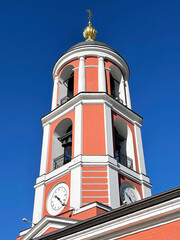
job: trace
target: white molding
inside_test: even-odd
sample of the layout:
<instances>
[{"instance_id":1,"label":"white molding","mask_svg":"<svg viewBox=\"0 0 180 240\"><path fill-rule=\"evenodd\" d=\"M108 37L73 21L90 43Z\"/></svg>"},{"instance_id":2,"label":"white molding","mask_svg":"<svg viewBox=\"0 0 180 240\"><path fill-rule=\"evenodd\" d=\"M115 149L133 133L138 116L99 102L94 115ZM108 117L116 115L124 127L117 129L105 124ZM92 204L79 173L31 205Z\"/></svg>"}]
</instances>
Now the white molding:
<instances>
[{"instance_id":1,"label":"white molding","mask_svg":"<svg viewBox=\"0 0 180 240\"><path fill-rule=\"evenodd\" d=\"M54 217L46 216L33 227L27 232L25 236L23 236L21 240L29 240L35 237L41 236L41 235L51 227L62 228L75 224L79 221L77 220L64 218L60 218Z\"/></svg>"},{"instance_id":2,"label":"white molding","mask_svg":"<svg viewBox=\"0 0 180 240\"><path fill-rule=\"evenodd\" d=\"M39 177L37 179L35 187L36 189L39 185L46 184L47 184L57 179L58 179L66 174L70 173L72 169L77 167L78 166L109 166L116 171L121 174L133 181L140 184L143 184L149 188L153 187L152 186L149 182L149 180L148 176L141 174L130 169L120 164L113 158L111 156L105 155L99 156L101 155L90 155L92 156L86 155L80 155L70 160L72 161L63 166L54 170L49 173Z\"/></svg>"},{"instance_id":3,"label":"white molding","mask_svg":"<svg viewBox=\"0 0 180 240\"><path fill-rule=\"evenodd\" d=\"M140 173L146 174L145 164L144 157L142 142L141 131L140 127L135 124L134 123L135 137L136 145L138 160L139 167Z\"/></svg>"},{"instance_id":4,"label":"white molding","mask_svg":"<svg viewBox=\"0 0 180 240\"><path fill-rule=\"evenodd\" d=\"M125 89L127 100L127 107L131 109L131 103L130 94L128 81L125 81Z\"/></svg>"},{"instance_id":5,"label":"white molding","mask_svg":"<svg viewBox=\"0 0 180 240\"><path fill-rule=\"evenodd\" d=\"M82 154L82 124L83 126L82 117L83 112L82 109L82 105L81 103L78 105L76 105L75 110L75 116L74 133L74 157L78 156L78 155Z\"/></svg>"},{"instance_id":6,"label":"white molding","mask_svg":"<svg viewBox=\"0 0 180 240\"><path fill-rule=\"evenodd\" d=\"M34 225L35 224L37 223L41 220L43 212L44 194L45 186L45 185L44 183L42 184L35 189L34 205L33 213L33 217L32 221Z\"/></svg>"},{"instance_id":7,"label":"white molding","mask_svg":"<svg viewBox=\"0 0 180 240\"><path fill-rule=\"evenodd\" d=\"M79 165L77 166L71 170L71 174L70 193L70 206L74 208L76 210L80 208L82 204L82 169L81 165Z\"/></svg>"},{"instance_id":8,"label":"white molding","mask_svg":"<svg viewBox=\"0 0 180 240\"><path fill-rule=\"evenodd\" d=\"M110 156L114 157L113 145L113 141L112 126L112 112L110 107L105 103L104 106L104 115L105 131L105 135L106 151L106 155L110 155Z\"/></svg>"},{"instance_id":9,"label":"white molding","mask_svg":"<svg viewBox=\"0 0 180 240\"><path fill-rule=\"evenodd\" d=\"M115 52L102 46L82 46L78 47L69 51L62 56L56 63L53 69L53 80L55 75L59 75L58 74L62 67L66 65L69 62L75 59L77 59L83 56L85 57L92 56L98 57L100 56L111 61L111 62L115 64L120 68L123 73L125 80L129 81L129 69L127 64L123 58Z\"/></svg>"},{"instance_id":10,"label":"white molding","mask_svg":"<svg viewBox=\"0 0 180 240\"><path fill-rule=\"evenodd\" d=\"M49 123L43 126L43 138L42 147L41 158L40 173L39 175L42 175L46 173L47 169L48 155L49 145L50 129L50 125Z\"/></svg>"},{"instance_id":11,"label":"white molding","mask_svg":"<svg viewBox=\"0 0 180 240\"><path fill-rule=\"evenodd\" d=\"M95 207L97 207L107 211L111 211L112 209L112 208L106 205L98 203L99 202L95 202L91 203L82 207L75 211L74 210L74 215L78 214L82 212L86 211Z\"/></svg>"},{"instance_id":12,"label":"white molding","mask_svg":"<svg viewBox=\"0 0 180 240\"><path fill-rule=\"evenodd\" d=\"M120 196L119 191L120 193L119 181L118 172L110 167L109 165L108 168L108 184L109 200L109 206L113 208L113 209L119 207L120 205Z\"/></svg>"},{"instance_id":13,"label":"white molding","mask_svg":"<svg viewBox=\"0 0 180 240\"><path fill-rule=\"evenodd\" d=\"M55 109L57 106L57 96L58 92L57 94L58 88L58 82L59 84L58 78L58 74L56 77L55 75L53 90L52 102L51 111Z\"/></svg>"},{"instance_id":14,"label":"white molding","mask_svg":"<svg viewBox=\"0 0 180 240\"><path fill-rule=\"evenodd\" d=\"M101 93L99 92L97 93L81 93L77 95L73 98L64 104L48 114L41 119L43 125L48 122L52 123L61 117L70 112L74 109L75 105L80 103L81 101L83 105L84 104L94 104L94 102L105 103L109 106L111 106L112 110L117 113L132 124L136 123L140 127L142 123L142 118L134 112L132 111L122 104L121 104L115 100L105 93Z\"/></svg>"}]
</instances>

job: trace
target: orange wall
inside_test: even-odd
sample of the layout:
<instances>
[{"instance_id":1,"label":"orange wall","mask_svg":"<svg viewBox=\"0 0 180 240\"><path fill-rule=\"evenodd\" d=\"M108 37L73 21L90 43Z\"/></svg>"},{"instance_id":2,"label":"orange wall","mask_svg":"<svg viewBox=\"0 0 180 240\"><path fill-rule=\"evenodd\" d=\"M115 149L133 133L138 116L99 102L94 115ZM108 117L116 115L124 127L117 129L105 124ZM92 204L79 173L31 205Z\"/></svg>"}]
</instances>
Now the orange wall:
<instances>
[{"instance_id":1,"label":"orange wall","mask_svg":"<svg viewBox=\"0 0 180 240\"><path fill-rule=\"evenodd\" d=\"M104 155L106 154L105 145L105 137L104 118L104 106L102 105L83 105L83 155Z\"/></svg>"},{"instance_id":2,"label":"orange wall","mask_svg":"<svg viewBox=\"0 0 180 240\"><path fill-rule=\"evenodd\" d=\"M63 218L69 218L73 219L82 220L88 219L101 214L105 212L107 212L107 211L102 209L98 207L95 207L91 208L87 210L83 211L73 215L73 211L71 210L58 215L58 217Z\"/></svg>"},{"instance_id":3,"label":"orange wall","mask_svg":"<svg viewBox=\"0 0 180 240\"><path fill-rule=\"evenodd\" d=\"M50 134L49 145L48 160L47 172L48 174L51 170L51 163L52 147L52 140L54 131L59 122L66 118L70 118L72 121L72 159L74 156L74 121L75 117L74 115L74 111L72 111L56 121L57 122L52 123L50 129Z\"/></svg>"},{"instance_id":4,"label":"orange wall","mask_svg":"<svg viewBox=\"0 0 180 240\"><path fill-rule=\"evenodd\" d=\"M179 232L180 225L180 221L178 221L170 223L144 231L134 234L131 235L123 238L117 238L116 240L152 240L179 240L180 238L180 230Z\"/></svg>"},{"instance_id":5,"label":"orange wall","mask_svg":"<svg viewBox=\"0 0 180 240\"><path fill-rule=\"evenodd\" d=\"M98 68L86 68L86 91L89 92L97 92L98 90ZM86 58L85 63L86 66L90 65L97 66L98 66L98 60L97 58L89 57L90 58Z\"/></svg>"},{"instance_id":6,"label":"orange wall","mask_svg":"<svg viewBox=\"0 0 180 240\"><path fill-rule=\"evenodd\" d=\"M70 205L70 174L71 173L67 174L64 176L50 183L45 186L45 191L44 204L43 213L43 217L47 215L50 215L47 210L46 207L47 198L49 193L54 186L58 183L62 182L66 183L69 187L69 198L67 202L67 205ZM68 206L64 206L66 207L62 210L62 213L67 211L68 209L69 211L69 207Z\"/></svg>"},{"instance_id":7,"label":"orange wall","mask_svg":"<svg viewBox=\"0 0 180 240\"><path fill-rule=\"evenodd\" d=\"M116 120L114 119L119 118L126 122L130 129L132 133L133 141L134 151L135 157L136 169L136 170L139 174L139 164L138 162L137 151L135 137L134 129L134 125L129 122L123 118L121 117L117 114L113 112L112 114L113 116L113 120ZM114 121L113 122L114 124Z\"/></svg>"},{"instance_id":8,"label":"orange wall","mask_svg":"<svg viewBox=\"0 0 180 240\"><path fill-rule=\"evenodd\" d=\"M100 203L108 204L108 193L107 174L107 167L91 166L87 166L82 168L82 205L85 205L92 202L97 201L102 202Z\"/></svg>"}]
</instances>

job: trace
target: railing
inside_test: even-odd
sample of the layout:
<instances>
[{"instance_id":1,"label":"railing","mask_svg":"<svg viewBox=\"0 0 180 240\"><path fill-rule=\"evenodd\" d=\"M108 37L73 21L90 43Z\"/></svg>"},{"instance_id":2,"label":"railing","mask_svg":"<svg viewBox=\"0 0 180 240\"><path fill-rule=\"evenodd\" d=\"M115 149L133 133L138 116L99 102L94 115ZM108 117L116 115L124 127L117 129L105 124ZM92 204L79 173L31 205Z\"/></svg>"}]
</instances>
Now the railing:
<instances>
[{"instance_id":1,"label":"railing","mask_svg":"<svg viewBox=\"0 0 180 240\"><path fill-rule=\"evenodd\" d=\"M58 168L71 161L71 158L68 156L63 154L53 160L53 170L54 170Z\"/></svg>"},{"instance_id":2,"label":"railing","mask_svg":"<svg viewBox=\"0 0 180 240\"><path fill-rule=\"evenodd\" d=\"M123 99L119 98L121 97L110 95L117 101L118 101L123 104Z\"/></svg>"},{"instance_id":3,"label":"railing","mask_svg":"<svg viewBox=\"0 0 180 240\"><path fill-rule=\"evenodd\" d=\"M61 155L53 160L53 170L54 170L62 166L63 166L64 160L64 154Z\"/></svg>"},{"instance_id":4,"label":"railing","mask_svg":"<svg viewBox=\"0 0 180 240\"><path fill-rule=\"evenodd\" d=\"M68 96L63 97L60 101L60 105L64 104L66 102L70 99Z\"/></svg>"},{"instance_id":5,"label":"railing","mask_svg":"<svg viewBox=\"0 0 180 240\"><path fill-rule=\"evenodd\" d=\"M122 153L120 153L120 158L119 163L123 165L124 166L129 167L127 168L133 169L133 160L127 156Z\"/></svg>"}]
</instances>

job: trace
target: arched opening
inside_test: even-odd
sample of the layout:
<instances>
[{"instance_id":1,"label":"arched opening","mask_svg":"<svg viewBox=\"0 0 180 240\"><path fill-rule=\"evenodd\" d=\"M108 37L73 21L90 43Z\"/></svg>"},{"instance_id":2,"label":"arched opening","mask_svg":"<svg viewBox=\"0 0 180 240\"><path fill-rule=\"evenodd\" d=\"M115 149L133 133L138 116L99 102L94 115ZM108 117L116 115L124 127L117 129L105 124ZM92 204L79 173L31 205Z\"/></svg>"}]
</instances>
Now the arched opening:
<instances>
[{"instance_id":1,"label":"arched opening","mask_svg":"<svg viewBox=\"0 0 180 240\"><path fill-rule=\"evenodd\" d=\"M133 142L132 133L129 127L126 122L119 118L116 118L114 121L114 158L121 164L129 168L134 169L135 169L134 153L134 149Z\"/></svg>"},{"instance_id":2,"label":"arched opening","mask_svg":"<svg viewBox=\"0 0 180 240\"><path fill-rule=\"evenodd\" d=\"M74 66L72 65L67 65L63 70L60 77L59 92L59 99L60 105L66 102L71 99L74 95L74 72L73 70Z\"/></svg>"},{"instance_id":3,"label":"arched opening","mask_svg":"<svg viewBox=\"0 0 180 240\"><path fill-rule=\"evenodd\" d=\"M110 67L110 82L111 96L122 103L126 104L125 103L124 86L123 81L123 77L121 72L118 67L117 67L113 65L111 66Z\"/></svg>"},{"instance_id":4,"label":"arched opening","mask_svg":"<svg viewBox=\"0 0 180 240\"><path fill-rule=\"evenodd\" d=\"M51 161L52 159L51 169L53 170L58 168L71 161L72 157L72 123L71 119L67 118L65 119L63 119L56 127L53 134L52 151L52 156Z\"/></svg>"}]
</instances>

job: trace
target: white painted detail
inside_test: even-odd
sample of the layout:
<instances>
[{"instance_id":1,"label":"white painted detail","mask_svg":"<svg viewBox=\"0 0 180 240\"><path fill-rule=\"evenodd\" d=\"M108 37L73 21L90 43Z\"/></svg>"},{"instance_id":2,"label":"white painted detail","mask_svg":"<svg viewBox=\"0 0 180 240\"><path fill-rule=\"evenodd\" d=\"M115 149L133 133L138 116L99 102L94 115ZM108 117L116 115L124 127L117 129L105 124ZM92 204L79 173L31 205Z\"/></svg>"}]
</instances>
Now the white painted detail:
<instances>
[{"instance_id":1,"label":"white painted detail","mask_svg":"<svg viewBox=\"0 0 180 240\"><path fill-rule=\"evenodd\" d=\"M58 88L58 76L59 75L55 76L54 83L53 91L52 102L51 111L55 109L57 106L57 102Z\"/></svg>"},{"instance_id":2,"label":"white painted detail","mask_svg":"<svg viewBox=\"0 0 180 240\"><path fill-rule=\"evenodd\" d=\"M49 144L50 129L50 125L49 123L43 126L43 138L42 147L41 160L40 171L40 175L42 175L46 173L47 169L48 156Z\"/></svg>"},{"instance_id":3,"label":"white painted detail","mask_svg":"<svg viewBox=\"0 0 180 240\"><path fill-rule=\"evenodd\" d=\"M32 220L33 224L36 224L41 220L43 212L44 200L44 196L45 184L43 184L39 185L39 186L35 188L35 194L34 203L33 218Z\"/></svg>"},{"instance_id":4,"label":"white painted detail","mask_svg":"<svg viewBox=\"0 0 180 240\"><path fill-rule=\"evenodd\" d=\"M83 125L82 120L82 104L80 104L75 107L75 120L74 135L75 133L74 138L74 157L78 156L78 155L82 154L82 123Z\"/></svg>"},{"instance_id":5,"label":"white painted detail","mask_svg":"<svg viewBox=\"0 0 180 240\"><path fill-rule=\"evenodd\" d=\"M125 89L127 101L127 107L131 109L131 103L130 94L128 81L125 81Z\"/></svg>"},{"instance_id":6,"label":"white painted detail","mask_svg":"<svg viewBox=\"0 0 180 240\"><path fill-rule=\"evenodd\" d=\"M103 57L99 57L98 60L98 90L101 92L106 92L106 79L105 72L104 59Z\"/></svg>"},{"instance_id":7,"label":"white painted detail","mask_svg":"<svg viewBox=\"0 0 180 240\"><path fill-rule=\"evenodd\" d=\"M82 169L81 165L79 165L71 169L71 177L70 194L70 206L77 210L78 209L81 207L82 197Z\"/></svg>"},{"instance_id":8,"label":"white painted detail","mask_svg":"<svg viewBox=\"0 0 180 240\"><path fill-rule=\"evenodd\" d=\"M81 92L86 91L86 85L85 70L85 58L81 56L79 59L79 72L78 77L79 75L78 82L78 92Z\"/></svg>"},{"instance_id":9,"label":"white painted detail","mask_svg":"<svg viewBox=\"0 0 180 240\"><path fill-rule=\"evenodd\" d=\"M119 55L113 51L105 47L99 46L86 46L82 47L81 45L81 47L74 49L73 49L62 56L56 63L53 69L53 78L54 80L54 76L58 74L62 66L66 65L67 63L73 59L76 59L82 57L82 55L87 57L90 56L92 57L93 56L97 57L100 56L109 60L120 68L124 76L125 81L128 81L129 79L129 69L127 64L123 58Z\"/></svg>"},{"instance_id":10,"label":"white painted detail","mask_svg":"<svg viewBox=\"0 0 180 240\"><path fill-rule=\"evenodd\" d=\"M146 174L145 164L144 157L142 142L141 132L141 128L135 124L134 126L135 134L136 145L138 160L139 165L139 169L140 173Z\"/></svg>"},{"instance_id":11,"label":"white painted detail","mask_svg":"<svg viewBox=\"0 0 180 240\"><path fill-rule=\"evenodd\" d=\"M120 202L119 191L119 188L120 190L119 185L118 172L114 169L109 166L108 167L108 184L109 200L109 206L113 208L116 208L120 206Z\"/></svg>"},{"instance_id":12,"label":"white painted detail","mask_svg":"<svg viewBox=\"0 0 180 240\"><path fill-rule=\"evenodd\" d=\"M113 157L114 155L113 146L113 142L112 125L112 115L111 108L105 104L104 105L104 111L105 127L105 136L106 150L106 154L111 156Z\"/></svg>"}]
</instances>

